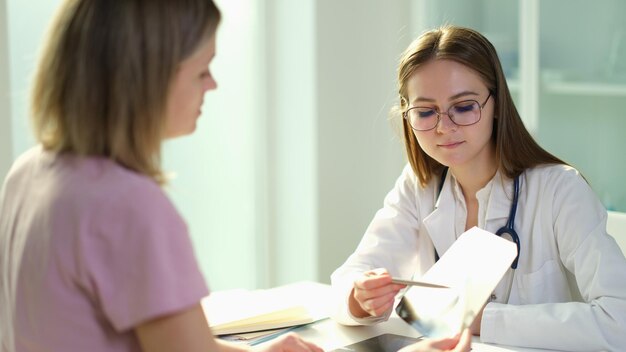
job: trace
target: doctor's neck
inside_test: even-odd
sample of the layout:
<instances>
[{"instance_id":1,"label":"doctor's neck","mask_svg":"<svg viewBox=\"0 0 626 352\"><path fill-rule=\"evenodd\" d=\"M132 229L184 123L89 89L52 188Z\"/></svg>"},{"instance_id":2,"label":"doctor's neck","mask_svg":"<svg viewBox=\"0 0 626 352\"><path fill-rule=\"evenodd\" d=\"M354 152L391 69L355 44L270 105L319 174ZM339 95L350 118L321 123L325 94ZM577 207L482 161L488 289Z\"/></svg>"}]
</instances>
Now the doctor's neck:
<instances>
[{"instance_id":1,"label":"doctor's neck","mask_svg":"<svg viewBox=\"0 0 626 352\"><path fill-rule=\"evenodd\" d=\"M461 188L466 199L470 198L475 200L476 193L486 185L494 176L497 170L497 166L494 161L493 165L489 165L489 167L484 166L479 168L469 167L450 167L450 171L454 176Z\"/></svg>"}]
</instances>

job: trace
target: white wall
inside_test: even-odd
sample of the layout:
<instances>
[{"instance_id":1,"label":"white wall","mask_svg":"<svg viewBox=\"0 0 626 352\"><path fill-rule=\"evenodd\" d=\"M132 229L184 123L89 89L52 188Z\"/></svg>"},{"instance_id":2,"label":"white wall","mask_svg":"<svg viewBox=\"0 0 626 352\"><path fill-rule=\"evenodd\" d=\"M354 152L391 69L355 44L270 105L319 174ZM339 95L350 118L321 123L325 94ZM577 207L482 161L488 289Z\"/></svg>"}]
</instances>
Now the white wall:
<instances>
[{"instance_id":1,"label":"white wall","mask_svg":"<svg viewBox=\"0 0 626 352\"><path fill-rule=\"evenodd\" d=\"M38 0L36 7L32 3L16 0L0 0L0 65L0 175L3 179L10 166L12 160L32 145L35 141L30 131L28 114L29 106L28 96L31 78L42 39L55 9L60 2L59 0Z\"/></svg>"},{"instance_id":2,"label":"white wall","mask_svg":"<svg viewBox=\"0 0 626 352\"><path fill-rule=\"evenodd\" d=\"M345 0L341 1L326 0L317 2L316 35L317 78L318 173L319 251L319 280L327 282L331 272L341 264L353 252L375 212L382 204L384 195L391 189L404 164L404 154L402 140L393 130L388 120L390 107L397 101L396 72L399 56L413 38L409 24L410 1Z\"/></svg>"},{"instance_id":3,"label":"white wall","mask_svg":"<svg viewBox=\"0 0 626 352\"><path fill-rule=\"evenodd\" d=\"M319 231L318 214L319 210L318 167L319 144L317 91L319 75L316 69L318 47L315 42L317 34L316 21L318 0L275 0L267 2L265 17L267 63L265 67L266 77L267 128L266 133L266 158L267 202L264 207L267 211L268 285L274 285L301 280L314 280L318 279L319 245Z\"/></svg>"},{"instance_id":4,"label":"white wall","mask_svg":"<svg viewBox=\"0 0 626 352\"><path fill-rule=\"evenodd\" d=\"M223 16L218 32L216 54L211 69L217 81L218 89L207 94L196 132L192 135L168 142L164 149L165 169L174 171L176 176L168 190L189 225L198 260L210 286L215 289L238 287L252 288L266 285L266 267L264 202L264 144L265 116L264 73L263 68L265 59L263 25L261 2L246 0L225 0L217 1Z\"/></svg>"},{"instance_id":5,"label":"white wall","mask_svg":"<svg viewBox=\"0 0 626 352\"><path fill-rule=\"evenodd\" d=\"M6 4L4 1L0 1L0 177L5 178L3 177L7 172L13 159L12 150L11 116L10 99L10 92L8 48L8 26Z\"/></svg>"}]
</instances>

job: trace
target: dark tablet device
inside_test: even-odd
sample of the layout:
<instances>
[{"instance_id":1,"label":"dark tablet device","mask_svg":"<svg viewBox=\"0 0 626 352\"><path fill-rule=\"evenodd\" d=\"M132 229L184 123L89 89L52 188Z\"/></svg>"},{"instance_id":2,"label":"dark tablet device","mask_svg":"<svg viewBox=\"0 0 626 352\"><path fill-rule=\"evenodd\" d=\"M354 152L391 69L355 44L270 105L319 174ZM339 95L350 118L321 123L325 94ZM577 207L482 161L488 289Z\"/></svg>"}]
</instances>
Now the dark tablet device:
<instances>
[{"instance_id":1,"label":"dark tablet device","mask_svg":"<svg viewBox=\"0 0 626 352\"><path fill-rule=\"evenodd\" d=\"M330 352L346 352L350 351L357 352L395 352L404 347L421 340L421 338L410 337L393 334L384 334L374 337L349 345L336 349Z\"/></svg>"}]
</instances>

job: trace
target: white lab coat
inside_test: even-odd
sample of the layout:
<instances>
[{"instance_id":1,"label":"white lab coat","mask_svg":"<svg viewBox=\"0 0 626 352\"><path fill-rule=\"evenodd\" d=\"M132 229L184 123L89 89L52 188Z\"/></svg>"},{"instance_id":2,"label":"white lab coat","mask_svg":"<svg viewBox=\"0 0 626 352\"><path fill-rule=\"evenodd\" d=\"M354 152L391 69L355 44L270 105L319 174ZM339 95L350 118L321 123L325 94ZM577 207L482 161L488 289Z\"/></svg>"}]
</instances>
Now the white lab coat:
<instances>
[{"instance_id":1,"label":"white lab coat","mask_svg":"<svg viewBox=\"0 0 626 352\"><path fill-rule=\"evenodd\" d=\"M626 260L614 239L606 233L607 212L586 182L575 169L561 165L546 165L527 170L520 177L520 190L515 225L521 244L518 268L507 272L494 292L496 298L484 308L481 326L481 341L489 343L575 351L626 350ZM368 228L356 251L330 278L341 302L334 318L342 324L370 324L387 318L356 319L350 315L345 304L354 280L368 270L380 267L386 268L392 275L404 278L419 277L434 264L434 247L441 256L464 230L466 216L465 203L453 175L449 172L436 207L439 178L435 178L423 189L408 164ZM478 226L494 233L507 222L512 201L512 180L497 173L489 184L477 193L479 204ZM490 253L475 253L482 256Z\"/></svg>"}]
</instances>

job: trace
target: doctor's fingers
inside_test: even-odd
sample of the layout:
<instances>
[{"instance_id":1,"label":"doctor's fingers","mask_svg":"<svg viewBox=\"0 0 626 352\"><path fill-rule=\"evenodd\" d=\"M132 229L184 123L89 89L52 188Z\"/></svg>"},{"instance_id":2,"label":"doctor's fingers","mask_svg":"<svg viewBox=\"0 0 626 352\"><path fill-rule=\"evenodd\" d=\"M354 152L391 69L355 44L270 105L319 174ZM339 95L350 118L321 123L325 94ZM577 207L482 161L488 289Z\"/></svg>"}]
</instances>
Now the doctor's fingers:
<instances>
[{"instance_id":1,"label":"doctor's fingers","mask_svg":"<svg viewBox=\"0 0 626 352\"><path fill-rule=\"evenodd\" d=\"M359 293L364 299L372 298L385 295L391 293L397 294L401 290L406 286L402 285L394 284L391 281L391 277L385 277L369 278L367 277L359 279L354 282L354 291Z\"/></svg>"},{"instance_id":2,"label":"doctor's fingers","mask_svg":"<svg viewBox=\"0 0 626 352\"><path fill-rule=\"evenodd\" d=\"M392 282L392 278L389 274L385 273L381 275L378 275L370 273L365 273L364 276L359 278L354 281L354 287L365 290L372 290L389 286L393 287L394 286L402 287L404 286L393 284Z\"/></svg>"},{"instance_id":3,"label":"doctor's fingers","mask_svg":"<svg viewBox=\"0 0 626 352\"><path fill-rule=\"evenodd\" d=\"M373 316L379 316L383 315L390 309L391 309L394 303L395 293L389 293L381 296L377 296L372 298L365 298L361 295L358 295L359 291L355 289L354 294L354 299L358 302L362 309L368 313Z\"/></svg>"}]
</instances>

